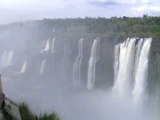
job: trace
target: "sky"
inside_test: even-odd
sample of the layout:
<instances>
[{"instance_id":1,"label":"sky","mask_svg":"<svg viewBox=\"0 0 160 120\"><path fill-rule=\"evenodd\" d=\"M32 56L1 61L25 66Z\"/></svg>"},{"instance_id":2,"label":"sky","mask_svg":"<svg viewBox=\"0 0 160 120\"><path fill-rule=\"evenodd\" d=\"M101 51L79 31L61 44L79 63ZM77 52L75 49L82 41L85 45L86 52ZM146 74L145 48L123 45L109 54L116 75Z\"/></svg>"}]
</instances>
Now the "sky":
<instances>
[{"instance_id":1,"label":"sky","mask_svg":"<svg viewBox=\"0 0 160 120\"><path fill-rule=\"evenodd\" d=\"M0 0L0 24L5 24L18 21L33 20L41 19L46 18L67 18L86 17L107 17L107 18L115 16L119 17L122 16L127 16L131 17L136 16L143 16L143 14L146 14L154 16L159 16L160 14L160 1L158 0Z\"/></svg>"}]
</instances>

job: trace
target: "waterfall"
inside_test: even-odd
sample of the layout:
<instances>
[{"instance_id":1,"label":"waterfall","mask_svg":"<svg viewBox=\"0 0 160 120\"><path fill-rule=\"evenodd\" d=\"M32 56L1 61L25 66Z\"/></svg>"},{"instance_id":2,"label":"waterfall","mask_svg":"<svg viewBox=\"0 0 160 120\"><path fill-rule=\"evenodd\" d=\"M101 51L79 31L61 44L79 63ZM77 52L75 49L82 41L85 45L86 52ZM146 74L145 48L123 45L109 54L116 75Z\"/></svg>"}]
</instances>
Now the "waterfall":
<instances>
[{"instance_id":1,"label":"waterfall","mask_svg":"<svg viewBox=\"0 0 160 120\"><path fill-rule=\"evenodd\" d=\"M61 78L61 80L66 80L71 79L72 82L72 72L73 68L72 67L71 69L69 64L71 63L69 63L71 59L71 56L70 56L72 48L71 44L69 40L66 40L63 45L63 55L61 67L62 70L60 71L62 71L60 76Z\"/></svg>"},{"instance_id":2,"label":"waterfall","mask_svg":"<svg viewBox=\"0 0 160 120\"><path fill-rule=\"evenodd\" d=\"M26 72L27 62L26 60L25 60L22 66L20 73L25 73Z\"/></svg>"},{"instance_id":3,"label":"waterfall","mask_svg":"<svg viewBox=\"0 0 160 120\"><path fill-rule=\"evenodd\" d=\"M78 49L78 57L77 55L76 59L74 63L73 70L73 85L80 86L81 84L81 67L83 55L83 39L81 39L79 40Z\"/></svg>"},{"instance_id":4,"label":"waterfall","mask_svg":"<svg viewBox=\"0 0 160 120\"><path fill-rule=\"evenodd\" d=\"M115 46L115 51L114 52L115 56L114 61L115 61L114 66L114 81L116 81L117 77L117 75L119 67L119 52L120 46L118 45Z\"/></svg>"},{"instance_id":5,"label":"waterfall","mask_svg":"<svg viewBox=\"0 0 160 120\"><path fill-rule=\"evenodd\" d=\"M135 59L134 72L135 72L138 66L140 53L141 53L141 49L143 45L143 41L145 40L141 39L140 39L136 47L137 48L136 53Z\"/></svg>"},{"instance_id":6,"label":"waterfall","mask_svg":"<svg viewBox=\"0 0 160 120\"><path fill-rule=\"evenodd\" d=\"M133 90L133 98L134 102L138 103L142 102L142 98L144 98L146 85L147 85L146 80L148 76L147 77L148 73L148 68L149 56L151 43L152 39L150 38L146 39L145 39L142 47L141 50L139 58L139 63L138 61L137 67L135 71L135 82Z\"/></svg>"},{"instance_id":7,"label":"waterfall","mask_svg":"<svg viewBox=\"0 0 160 120\"><path fill-rule=\"evenodd\" d=\"M55 36L52 40L52 53L56 52L55 51Z\"/></svg>"},{"instance_id":8,"label":"waterfall","mask_svg":"<svg viewBox=\"0 0 160 120\"><path fill-rule=\"evenodd\" d=\"M87 82L87 87L88 89L92 89L94 87L95 79L96 65L96 64L99 59L99 54L100 42L100 38L99 37L95 39L92 45L90 57L88 67Z\"/></svg>"},{"instance_id":9,"label":"waterfall","mask_svg":"<svg viewBox=\"0 0 160 120\"><path fill-rule=\"evenodd\" d=\"M49 38L46 42L46 45L44 50L42 50L46 52L49 51L50 47L50 45Z\"/></svg>"},{"instance_id":10,"label":"waterfall","mask_svg":"<svg viewBox=\"0 0 160 120\"><path fill-rule=\"evenodd\" d=\"M63 49L64 49L63 58L62 57L63 61L62 59L61 71L62 71L60 76L63 81L65 77L66 79L66 69L64 68L66 68L67 54L67 46L66 48L67 44L68 43L64 44Z\"/></svg>"},{"instance_id":11,"label":"waterfall","mask_svg":"<svg viewBox=\"0 0 160 120\"><path fill-rule=\"evenodd\" d=\"M46 64L46 59L45 59L41 62L40 70L40 74L41 76L44 72Z\"/></svg>"},{"instance_id":12,"label":"waterfall","mask_svg":"<svg viewBox=\"0 0 160 120\"><path fill-rule=\"evenodd\" d=\"M6 68L4 67L10 66L14 63L13 62L14 51L9 51L9 52L6 50L5 49L1 58L0 65L1 68Z\"/></svg>"},{"instance_id":13,"label":"waterfall","mask_svg":"<svg viewBox=\"0 0 160 120\"><path fill-rule=\"evenodd\" d=\"M122 97L133 97L133 101L138 102L144 97L147 77L148 73L148 69L149 53L152 39L151 38L136 40L135 38L129 39L128 37L127 41L124 42L116 45L115 47L115 51L114 70L114 82L113 89L112 87L113 92Z\"/></svg>"},{"instance_id":14,"label":"waterfall","mask_svg":"<svg viewBox=\"0 0 160 120\"><path fill-rule=\"evenodd\" d=\"M116 74L115 75L116 80L115 81L113 88L113 90L119 94L121 96L129 94L130 90L131 83L132 79L132 72L134 63L135 47L136 39L132 38L134 39L129 39L123 43L119 44L115 49L120 51L116 51L116 52L115 56L118 52L119 53L118 58L116 55L115 60L115 66L114 70ZM118 46L119 48L119 49L117 48ZM119 65L119 69L118 67Z\"/></svg>"},{"instance_id":15,"label":"waterfall","mask_svg":"<svg viewBox=\"0 0 160 120\"><path fill-rule=\"evenodd\" d=\"M10 51L7 56L7 66L11 66L13 63L13 61L14 51Z\"/></svg>"}]
</instances>

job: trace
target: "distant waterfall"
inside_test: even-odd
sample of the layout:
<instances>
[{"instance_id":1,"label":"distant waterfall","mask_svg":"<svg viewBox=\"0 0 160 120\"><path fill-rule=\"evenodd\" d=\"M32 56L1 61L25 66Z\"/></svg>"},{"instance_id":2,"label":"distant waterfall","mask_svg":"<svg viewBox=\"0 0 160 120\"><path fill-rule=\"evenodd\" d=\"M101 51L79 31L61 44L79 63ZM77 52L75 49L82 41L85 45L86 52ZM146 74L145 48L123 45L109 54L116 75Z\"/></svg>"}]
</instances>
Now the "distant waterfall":
<instances>
[{"instance_id":1,"label":"distant waterfall","mask_svg":"<svg viewBox=\"0 0 160 120\"><path fill-rule=\"evenodd\" d=\"M51 38L50 36L46 42L45 47L41 52L49 52L54 53L55 51L55 37L51 36ZM53 38L52 39L52 37L53 37Z\"/></svg>"},{"instance_id":2,"label":"distant waterfall","mask_svg":"<svg viewBox=\"0 0 160 120\"><path fill-rule=\"evenodd\" d=\"M137 67L135 71L135 84L133 90L133 98L134 102L141 102L142 98L144 98L146 85L147 85L146 80L148 76L148 68L149 56L151 43L152 39L150 37L149 39L145 39L142 47L141 50L139 58L139 63L138 61Z\"/></svg>"},{"instance_id":3,"label":"distant waterfall","mask_svg":"<svg viewBox=\"0 0 160 120\"><path fill-rule=\"evenodd\" d=\"M83 55L83 39L81 39L79 40L78 49L78 57L77 55L76 59L74 63L73 70L73 85L80 86L81 82L81 67Z\"/></svg>"},{"instance_id":4,"label":"distant waterfall","mask_svg":"<svg viewBox=\"0 0 160 120\"><path fill-rule=\"evenodd\" d=\"M22 66L20 73L25 73L26 72L27 62L26 60L25 60Z\"/></svg>"},{"instance_id":5,"label":"distant waterfall","mask_svg":"<svg viewBox=\"0 0 160 120\"><path fill-rule=\"evenodd\" d=\"M116 45L115 48L115 54L114 71L114 75L115 81L113 87L113 92L116 93L121 96L132 96L134 101L136 102L140 102L140 101L143 97L145 93L146 82L148 73L148 65L150 49L152 39L151 38L143 39L145 40L141 39L138 42L135 38L131 38L133 39L126 39L128 40L124 42Z\"/></svg>"},{"instance_id":6,"label":"distant waterfall","mask_svg":"<svg viewBox=\"0 0 160 120\"><path fill-rule=\"evenodd\" d=\"M92 89L94 87L95 79L96 65L96 64L99 59L99 54L100 42L100 38L96 38L93 43L91 50L91 53L88 66L88 70L87 81L87 87L88 89Z\"/></svg>"},{"instance_id":7,"label":"distant waterfall","mask_svg":"<svg viewBox=\"0 0 160 120\"><path fill-rule=\"evenodd\" d=\"M0 68L4 68L12 65L13 63L13 61L14 51L10 51L4 50L3 55L1 57L0 64Z\"/></svg>"},{"instance_id":8,"label":"distant waterfall","mask_svg":"<svg viewBox=\"0 0 160 120\"><path fill-rule=\"evenodd\" d=\"M49 38L46 42L46 45L44 50L42 50L46 52L50 50L50 43Z\"/></svg>"},{"instance_id":9,"label":"distant waterfall","mask_svg":"<svg viewBox=\"0 0 160 120\"><path fill-rule=\"evenodd\" d=\"M118 80L117 79L117 77L119 66L119 54L120 50L118 49L120 49L120 45L119 44L115 46L114 55L115 55L114 60L114 81Z\"/></svg>"},{"instance_id":10,"label":"distant waterfall","mask_svg":"<svg viewBox=\"0 0 160 120\"><path fill-rule=\"evenodd\" d=\"M7 56L7 66L11 66L13 63L13 61L14 51L10 51Z\"/></svg>"},{"instance_id":11,"label":"distant waterfall","mask_svg":"<svg viewBox=\"0 0 160 120\"><path fill-rule=\"evenodd\" d=\"M55 36L52 40L52 53L56 52L55 51Z\"/></svg>"},{"instance_id":12,"label":"distant waterfall","mask_svg":"<svg viewBox=\"0 0 160 120\"><path fill-rule=\"evenodd\" d=\"M46 64L46 59L45 59L41 62L40 70L40 74L41 76L44 72Z\"/></svg>"}]
</instances>

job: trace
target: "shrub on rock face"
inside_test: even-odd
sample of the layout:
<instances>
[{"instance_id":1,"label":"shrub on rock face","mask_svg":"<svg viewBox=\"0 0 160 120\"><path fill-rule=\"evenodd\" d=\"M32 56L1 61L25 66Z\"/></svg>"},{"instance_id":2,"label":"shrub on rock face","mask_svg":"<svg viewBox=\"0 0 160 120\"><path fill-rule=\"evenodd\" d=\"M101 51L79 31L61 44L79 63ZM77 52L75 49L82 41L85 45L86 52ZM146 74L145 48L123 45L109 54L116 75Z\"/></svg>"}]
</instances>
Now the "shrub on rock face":
<instances>
[{"instance_id":1,"label":"shrub on rock face","mask_svg":"<svg viewBox=\"0 0 160 120\"><path fill-rule=\"evenodd\" d=\"M36 117L29 108L28 105L24 104L26 103L22 103L19 105L19 109L21 116L22 120L35 120L36 118Z\"/></svg>"},{"instance_id":2,"label":"shrub on rock face","mask_svg":"<svg viewBox=\"0 0 160 120\"><path fill-rule=\"evenodd\" d=\"M46 113L41 115L38 117L38 120L59 120L59 119L55 113L49 114Z\"/></svg>"},{"instance_id":3,"label":"shrub on rock face","mask_svg":"<svg viewBox=\"0 0 160 120\"><path fill-rule=\"evenodd\" d=\"M33 113L30 109L27 104L23 103L20 103L19 106L19 110L21 115L21 119L24 120L59 120L58 116L54 113L49 114L45 113L40 115L41 116L38 116L34 114ZM5 120L12 120L11 116L9 114L5 112L4 111Z\"/></svg>"}]
</instances>

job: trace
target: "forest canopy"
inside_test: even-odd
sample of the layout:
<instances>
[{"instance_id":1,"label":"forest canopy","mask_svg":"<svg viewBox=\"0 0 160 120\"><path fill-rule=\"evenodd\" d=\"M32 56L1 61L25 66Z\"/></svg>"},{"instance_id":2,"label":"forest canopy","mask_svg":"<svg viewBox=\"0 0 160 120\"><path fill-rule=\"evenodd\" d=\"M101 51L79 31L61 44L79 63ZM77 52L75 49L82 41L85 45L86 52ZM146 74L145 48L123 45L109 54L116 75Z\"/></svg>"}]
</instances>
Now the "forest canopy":
<instances>
[{"instance_id":1,"label":"forest canopy","mask_svg":"<svg viewBox=\"0 0 160 120\"><path fill-rule=\"evenodd\" d=\"M55 19L46 19L34 21L30 21L13 23L8 25L1 25L0 30L0 31L5 29L3 28L13 28L18 26L21 27L26 27L28 31L33 32L30 34L34 34L34 32L38 35L37 40L44 40L44 39L53 28L55 29L55 34L58 36L66 37L67 38L76 39L82 37L87 38L88 36L92 36L92 38L97 37L105 38L112 40L123 40L129 37L139 37L141 38L152 37L155 42L154 41L155 46L160 46L160 17L154 16L143 15L143 17L127 17L125 16L121 17L101 18L103 17L93 18L88 17L82 18L75 18ZM38 27L36 26L38 24ZM35 26L37 27L36 29ZM41 33L43 34L38 34Z\"/></svg>"}]
</instances>

